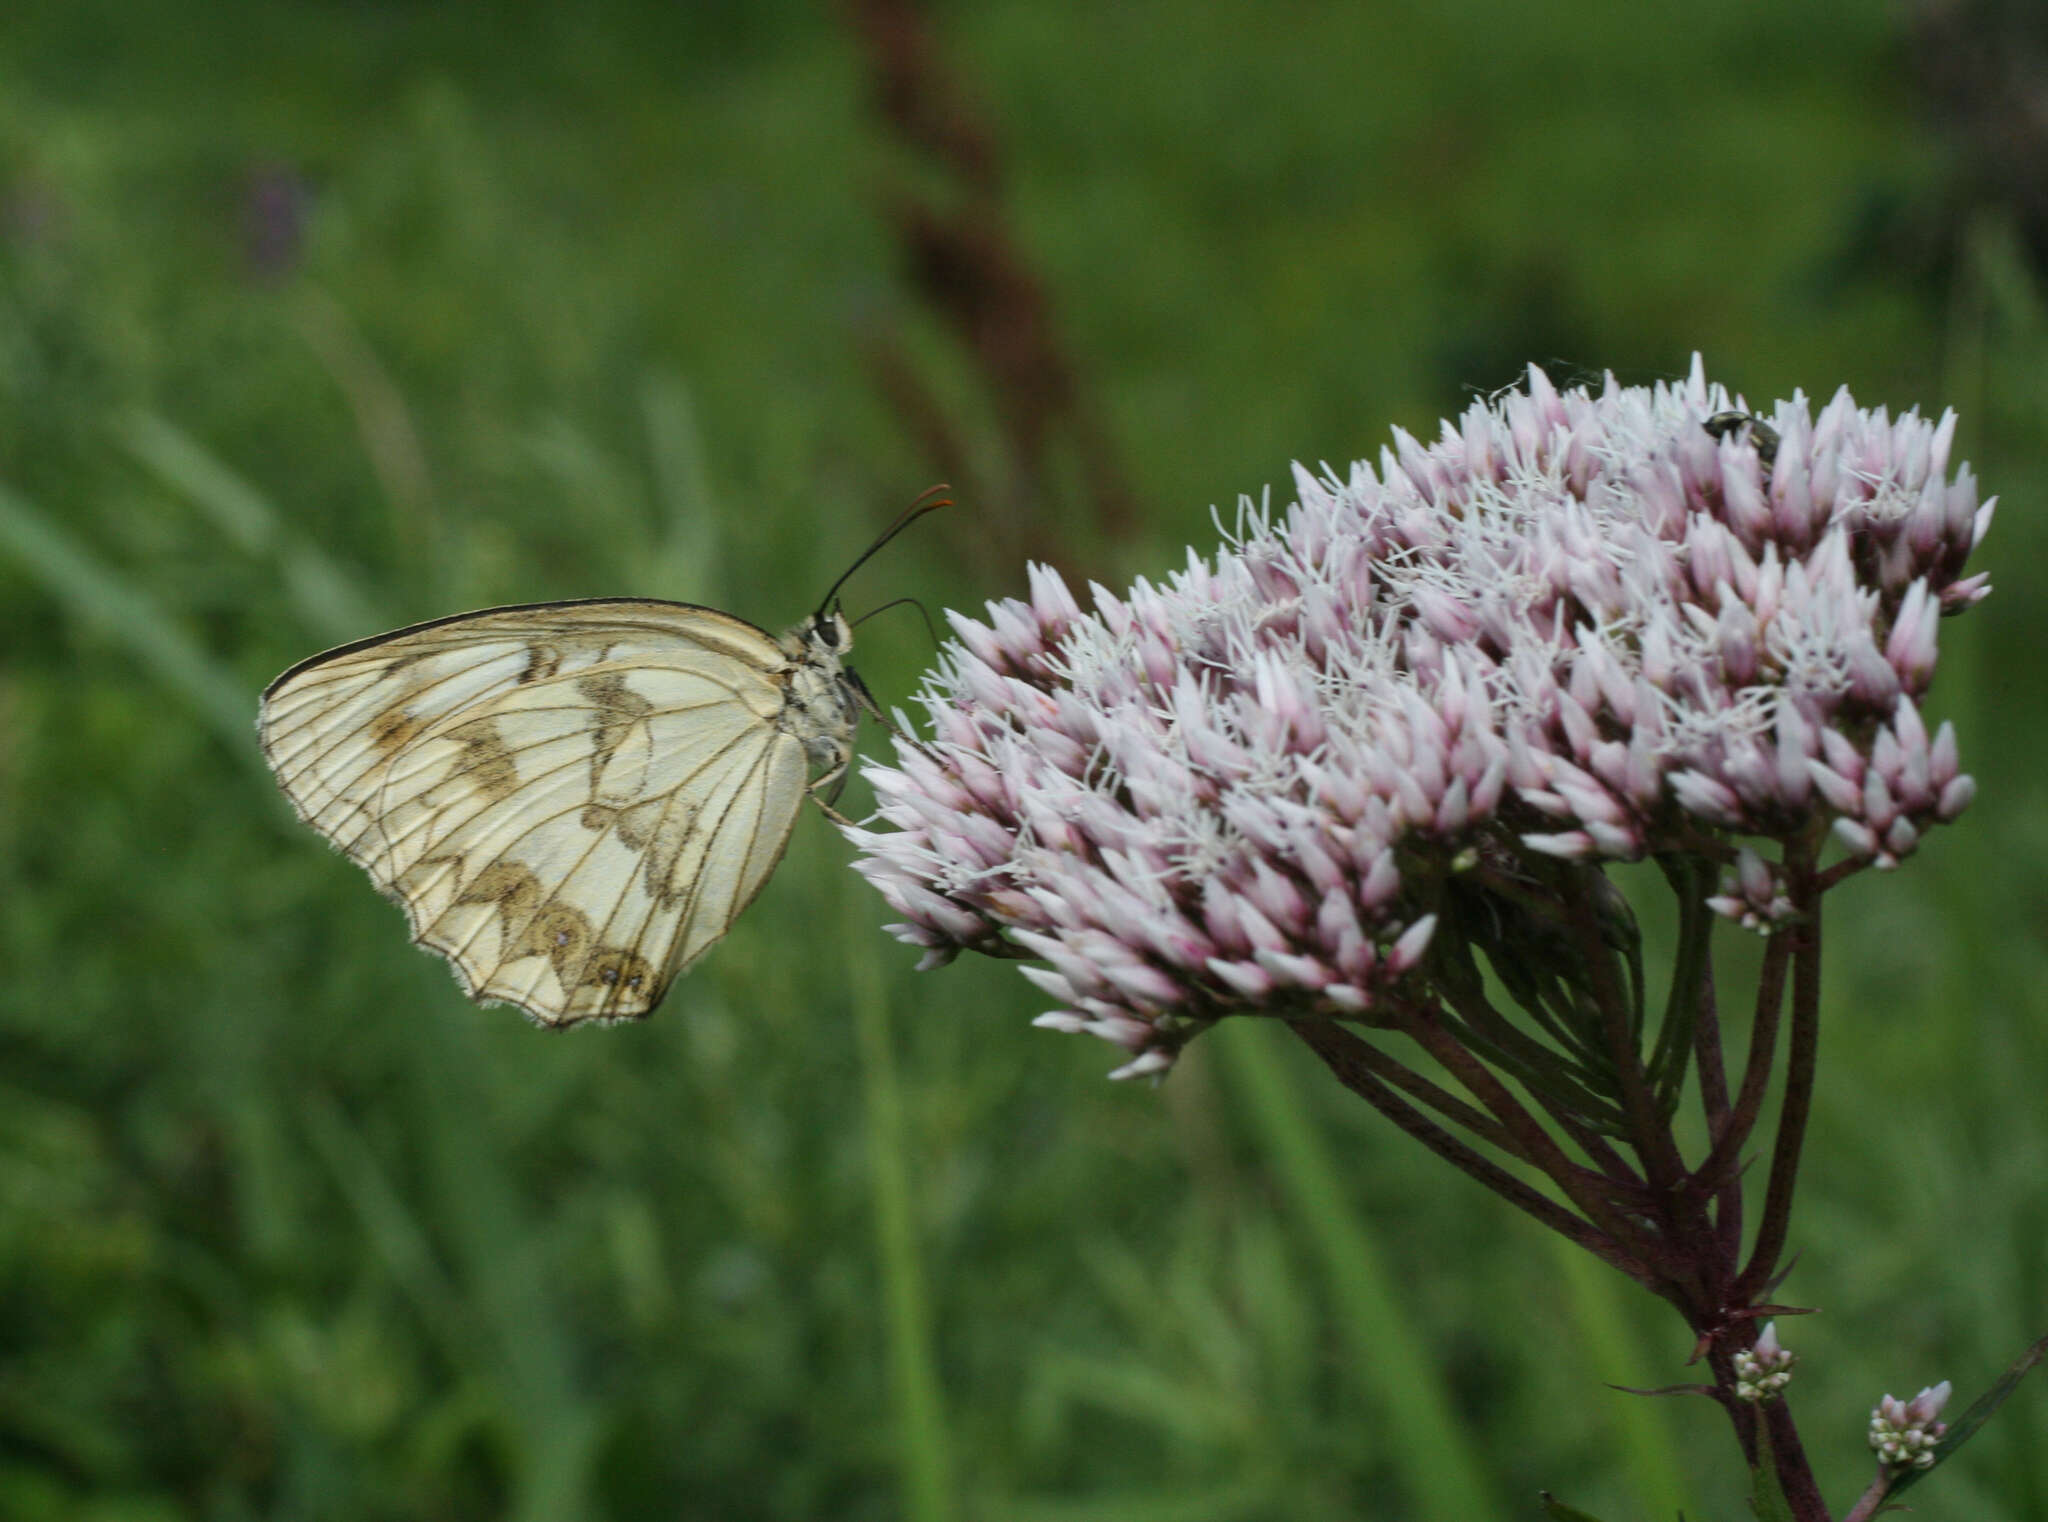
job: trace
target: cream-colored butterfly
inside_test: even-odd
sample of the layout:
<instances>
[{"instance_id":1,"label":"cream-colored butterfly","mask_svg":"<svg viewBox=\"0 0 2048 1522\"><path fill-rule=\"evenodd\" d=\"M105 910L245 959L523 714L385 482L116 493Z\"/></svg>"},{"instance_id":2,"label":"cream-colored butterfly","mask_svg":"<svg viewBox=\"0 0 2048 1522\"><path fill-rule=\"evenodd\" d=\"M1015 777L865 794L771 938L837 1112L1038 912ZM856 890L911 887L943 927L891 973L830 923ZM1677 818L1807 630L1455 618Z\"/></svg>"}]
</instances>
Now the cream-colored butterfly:
<instances>
[{"instance_id":1,"label":"cream-colored butterfly","mask_svg":"<svg viewBox=\"0 0 2048 1522\"><path fill-rule=\"evenodd\" d=\"M675 977L720 939L777 865L807 793L827 808L847 772L860 711L881 712L845 659L852 629L834 600L843 575L816 612L779 639L736 616L690 604L627 597L514 606L437 619L325 652L288 669L264 691L258 724L263 753L299 816L359 865L406 913L414 941L447 958L467 994L482 1003L511 1002L547 1026L642 1017L658 1005ZM921 499L848 568L847 576L915 517L948 503Z\"/></svg>"}]
</instances>

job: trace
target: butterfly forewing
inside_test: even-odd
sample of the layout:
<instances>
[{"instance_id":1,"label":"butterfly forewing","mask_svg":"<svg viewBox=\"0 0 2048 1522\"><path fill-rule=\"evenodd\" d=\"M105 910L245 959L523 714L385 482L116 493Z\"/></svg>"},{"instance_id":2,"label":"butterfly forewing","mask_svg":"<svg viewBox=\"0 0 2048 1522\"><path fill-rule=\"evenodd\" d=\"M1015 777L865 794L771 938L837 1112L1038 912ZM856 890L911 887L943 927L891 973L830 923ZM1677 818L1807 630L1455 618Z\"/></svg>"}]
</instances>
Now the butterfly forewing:
<instances>
[{"instance_id":1,"label":"butterfly forewing","mask_svg":"<svg viewBox=\"0 0 2048 1522\"><path fill-rule=\"evenodd\" d=\"M658 1004L673 977L720 938L778 861L809 784L805 744L783 716L794 656L762 629L714 610L641 599L504 608L427 624L318 656L284 674L265 694L259 728L265 755L300 816L335 843L405 909L415 939L446 956L473 998L515 1003L546 1024L640 1016Z\"/></svg>"}]
</instances>

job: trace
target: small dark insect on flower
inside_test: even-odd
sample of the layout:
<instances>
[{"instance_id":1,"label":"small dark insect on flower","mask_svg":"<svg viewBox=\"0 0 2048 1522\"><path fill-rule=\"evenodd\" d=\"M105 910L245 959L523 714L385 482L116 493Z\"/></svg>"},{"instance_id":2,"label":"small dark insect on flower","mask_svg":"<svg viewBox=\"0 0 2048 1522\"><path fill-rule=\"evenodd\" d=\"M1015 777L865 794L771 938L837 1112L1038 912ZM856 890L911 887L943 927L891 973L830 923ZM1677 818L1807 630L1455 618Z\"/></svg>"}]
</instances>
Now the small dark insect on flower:
<instances>
[{"instance_id":1,"label":"small dark insect on flower","mask_svg":"<svg viewBox=\"0 0 2048 1522\"><path fill-rule=\"evenodd\" d=\"M986 622L951 614L957 637L921 690L930 736L898 736L895 765L869 764L879 823L851 831L863 871L903 919L891 929L941 963L964 949L1041 961L1024 973L1057 1003L1041 1024L1105 1037L1130 1053L1120 1076L1160 1072L1191 1035L1232 1013L1379 1021L1466 943L1497 933L1556 864L1682 857L1722 876L1712 911L1767 933L1791 912L1777 842L1813 841L1828 827L1854 864L1891 868L1971 800L1950 726L1928 732L1918 709L1934 670L1939 614L1972 606L1989 588L1964 566L1992 517L1966 464L1950 467L1955 420L1859 408L1845 390L1816 412L1800 394L1759 417L1706 378L1698 360L1683 382L1561 392L1537 369L1524 388L1475 405L1429 445L1407 434L1347 473L1295 471L1296 501L1277 515L1245 503L1224 546L1166 579L1079 601L1052 570L1032 567L1029 599L991 604ZM1523 915L1508 960L1543 956L1541 925ZM1741 428L1754 448L1722 447Z\"/></svg>"},{"instance_id":2,"label":"small dark insect on flower","mask_svg":"<svg viewBox=\"0 0 2048 1522\"><path fill-rule=\"evenodd\" d=\"M1767 471L1774 464L1781 440L1775 429L1761 418L1738 409L1720 411L1703 421L1703 428L1718 441L1724 439L1747 425L1752 445Z\"/></svg>"}]
</instances>

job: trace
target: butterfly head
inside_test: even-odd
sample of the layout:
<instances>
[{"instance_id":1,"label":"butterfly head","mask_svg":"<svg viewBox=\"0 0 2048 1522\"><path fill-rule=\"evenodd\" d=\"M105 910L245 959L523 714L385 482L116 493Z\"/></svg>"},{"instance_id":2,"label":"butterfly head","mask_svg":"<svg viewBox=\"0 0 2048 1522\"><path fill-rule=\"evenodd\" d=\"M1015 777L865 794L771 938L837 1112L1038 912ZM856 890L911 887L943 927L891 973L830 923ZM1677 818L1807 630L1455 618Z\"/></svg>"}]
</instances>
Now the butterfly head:
<instances>
[{"instance_id":1,"label":"butterfly head","mask_svg":"<svg viewBox=\"0 0 2048 1522\"><path fill-rule=\"evenodd\" d=\"M795 631L802 659L808 663L835 668L843 661L853 642L852 626L837 603L827 609L823 609L807 618Z\"/></svg>"},{"instance_id":2,"label":"butterfly head","mask_svg":"<svg viewBox=\"0 0 2048 1522\"><path fill-rule=\"evenodd\" d=\"M776 725L802 742L812 770L834 781L843 776L853 753L853 735L864 700L865 689L856 675L842 663L852 643L852 628L836 604L805 619L786 635L782 646L792 659L784 679L784 700Z\"/></svg>"}]
</instances>

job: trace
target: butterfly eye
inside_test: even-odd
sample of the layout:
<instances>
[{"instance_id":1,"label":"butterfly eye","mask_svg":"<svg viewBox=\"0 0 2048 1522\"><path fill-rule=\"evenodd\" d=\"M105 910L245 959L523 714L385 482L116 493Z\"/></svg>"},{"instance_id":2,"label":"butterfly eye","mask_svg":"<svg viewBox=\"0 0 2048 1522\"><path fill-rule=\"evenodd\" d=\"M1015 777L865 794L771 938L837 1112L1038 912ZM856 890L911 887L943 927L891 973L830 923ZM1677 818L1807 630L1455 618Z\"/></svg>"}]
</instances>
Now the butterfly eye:
<instances>
[{"instance_id":1,"label":"butterfly eye","mask_svg":"<svg viewBox=\"0 0 2048 1522\"><path fill-rule=\"evenodd\" d=\"M836 648L840 642L836 618L830 621L822 617L814 621L813 627L816 637L827 648Z\"/></svg>"}]
</instances>

